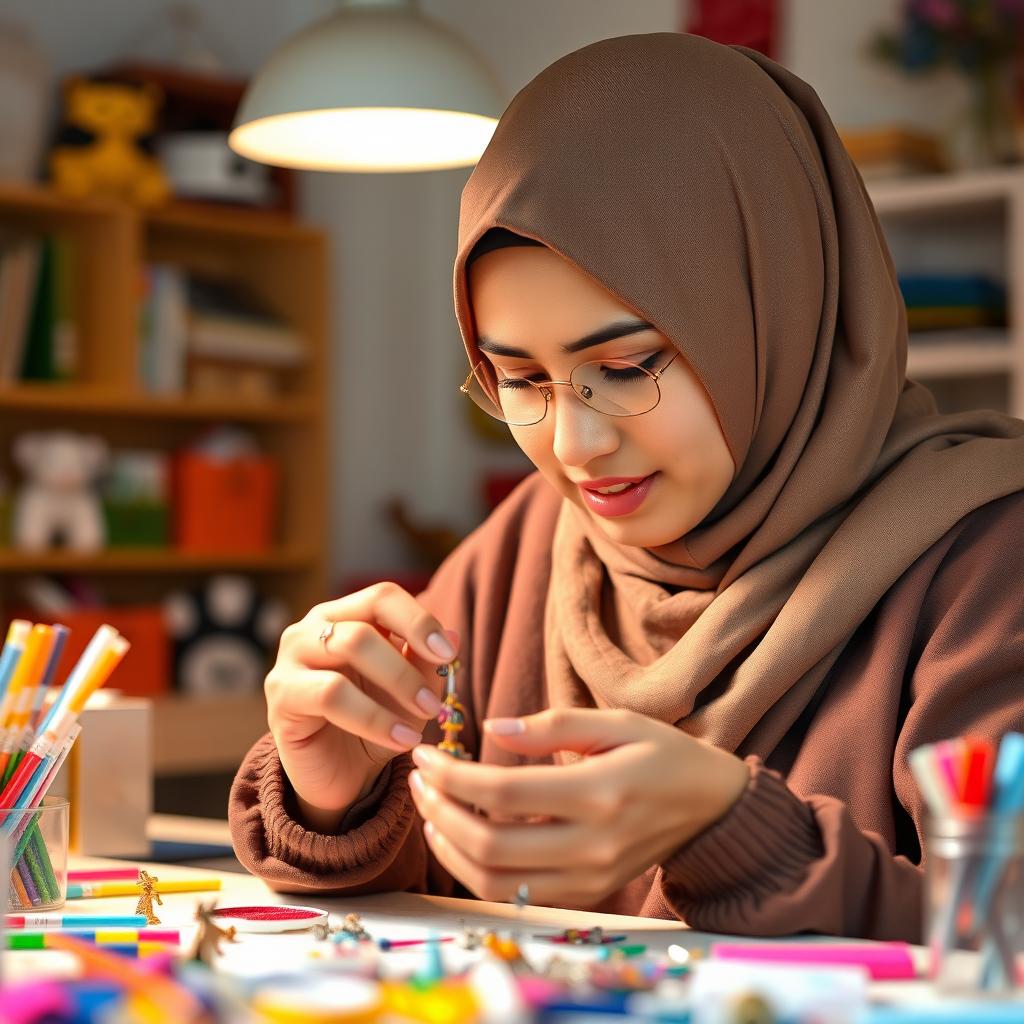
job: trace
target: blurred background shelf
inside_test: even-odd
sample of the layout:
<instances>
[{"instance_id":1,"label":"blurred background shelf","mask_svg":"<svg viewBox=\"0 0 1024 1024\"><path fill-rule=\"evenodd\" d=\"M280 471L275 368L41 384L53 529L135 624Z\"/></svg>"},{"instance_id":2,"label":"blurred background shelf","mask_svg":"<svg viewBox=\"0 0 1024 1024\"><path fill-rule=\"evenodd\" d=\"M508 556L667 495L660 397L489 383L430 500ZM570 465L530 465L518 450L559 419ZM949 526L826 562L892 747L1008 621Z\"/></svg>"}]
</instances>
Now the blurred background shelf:
<instances>
[{"instance_id":1,"label":"blurred background shelf","mask_svg":"<svg viewBox=\"0 0 1024 1024\"><path fill-rule=\"evenodd\" d=\"M0 410L24 413L97 416L109 419L123 417L146 419L171 419L207 421L226 420L242 423L297 423L314 421L319 414L316 403L300 397L269 403L231 397L215 398L204 396L159 396L136 390L132 391L52 384L20 383L16 385L0 385Z\"/></svg>"},{"instance_id":2,"label":"blurred background shelf","mask_svg":"<svg viewBox=\"0 0 1024 1024\"><path fill-rule=\"evenodd\" d=\"M70 250L76 359L72 379L0 383L0 477L18 486L22 477L12 460L12 441L25 431L62 429L100 435L112 450L153 450L175 459L216 426L240 427L277 466L275 537L269 548L196 554L168 547L111 547L87 556L59 548L36 554L0 546L0 609L22 609L33 577L54 577L77 586L98 608L159 607L171 593L199 593L218 574L244 575L266 600L282 603L293 620L330 595L327 522L328 250L325 234L280 212L195 202L174 202L159 210L141 211L110 201L66 199L43 185L0 184L0 236L59 240ZM240 394L229 377L222 392L193 393L191 377L177 394L146 391L143 355L145 280L152 266L178 267L184 276L223 281L261 299L271 317L295 338L302 358L279 374L279 394ZM197 792L208 802L199 813L223 815L227 781L248 748L267 728L262 691L243 697L197 697L173 691L155 697L153 725L157 810L198 806ZM218 505L211 515L226 518Z\"/></svg>"},{"instance_id":3,"label":"blurred background shelf","mask_svg":"<svg viewBox=\"0 0 1024 1024\"><path fill-rule=\"evenodd\" d=\"M909 341L908 375L925 383L934 393L942 412L987 406L1024 417L1024 167L1015 166L867 183L867 189L880 219L899 273L926 274L960 273L982 274L1006 287L1006 325L955 330L912 331Z\"/></svg>"},{"instance_id":4,"label":"blurred background shelf","mask_svg":"<svg viewBox=\"0 0 1024 1024\"><path fill-rule=\"evenodd\" d=\"M267 552L211 554L184 552L173 549L155 549L139 548L109 549L90 555L59 550L37 553L0 548L0 573L59 573L94 574L149 573L266 572L295 571L308 572L315 569L318 559L317 553L307 548L283 548Z\"/></svg>"}]
</instances>

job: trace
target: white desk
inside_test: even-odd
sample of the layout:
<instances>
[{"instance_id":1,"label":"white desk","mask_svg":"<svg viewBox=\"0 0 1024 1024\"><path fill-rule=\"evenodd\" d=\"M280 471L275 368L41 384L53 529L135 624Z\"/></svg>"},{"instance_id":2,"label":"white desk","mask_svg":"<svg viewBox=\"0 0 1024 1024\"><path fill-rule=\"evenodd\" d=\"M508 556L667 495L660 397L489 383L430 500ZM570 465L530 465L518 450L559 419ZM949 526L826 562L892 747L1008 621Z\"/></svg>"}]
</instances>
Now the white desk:
<instances>
[{"instance_id":1,"label":"white desk","mask_svg":"<svg viewBox=\"0 0 1024 1024\"><path fill-rule=\"evenodd\" d=\"M488 929L518 928L527 940L534 932L600 926L608 932L626 933L630 942L642 943L652 951L666 950L673 942L704 951L711 942L731 938L692 931L675 921L531 906L520 909L508 904L401 893L345 898L306 894L277 894L251 875L162 864L142 864L151 873L164 880L217 877L222 884L219 892L163 894L163 906L154 907L163 927L182 929L183 946L190 945L194 932L193 916L197 902L215 900L219 905L294 904L313 906L329 911L335 920L350 912L359 912L375 937L401 938L409 933L423 935L428 927L438 932L458 933L465 926ZM238 945L225 945L222 965L231 973L247 975L299 968L309 962L317 942L309 931L281 936L241 935ZM4 962L6 977L12 980L29 977L68 975L76 970L72 956L56 951L8 951ZM871 984L871 997L896 1003L934 1000L925 982L883 982ZM136 896L68 901L63 914L132 914ZM423 949L386 954L398 973L416 971ZM97 858L72 857L71 868L123 867L126 862ZM915 956L923 971L927 950L917 946ZM540 943L550 952L564 952L573 948ZM318 951L330 952L330 943L319 943Z\"/></svg>"}]
</instances>

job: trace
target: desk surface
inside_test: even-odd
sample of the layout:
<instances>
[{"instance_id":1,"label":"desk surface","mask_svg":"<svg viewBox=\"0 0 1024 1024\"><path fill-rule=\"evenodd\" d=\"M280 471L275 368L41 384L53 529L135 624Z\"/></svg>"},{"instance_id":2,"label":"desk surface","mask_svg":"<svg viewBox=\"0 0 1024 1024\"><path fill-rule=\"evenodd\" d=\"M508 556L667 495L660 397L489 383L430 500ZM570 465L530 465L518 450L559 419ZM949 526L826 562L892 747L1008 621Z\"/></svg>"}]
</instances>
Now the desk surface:
<instances>
[{"instance_id":1,"label":"desk surface","mask_svg":"<svg viewBox=\"0 0 1024 1024\"><path fill-rule=\"evenodd\" d=\"M631 940L645 944L651 951L664 950L675 942L692 949L706 950L710 943L736 937L695 932L675 921L529 906L519 909L509 904L404 893L392 893L346 898L308 894L279 894L251 875L162 864L140 864L161 879L218 878L222 887L216 892L163 894L163 906L155 908L164 928L181 928L183 946L190 945L194 934L193 916L198 900L215 900L220 906L288 903L314 906L330 912L334 922L348 912L359 912L373 933L394 938L438 932L459 932L463 926L488 929L519 928L525 939L535 930L601 926L607 931L625 932ZM240 944L224 947L228 954L220 963L234 973L251 976L308 965L314 941L309 931L286 936L244 935ZM67 955L56 951L8 952L4 970L11 979L69 973L73 968L59 959ZM870 985L872 997L900 1003L933 1000L933 996L925 982L883 982ZM131 896L68 901L62 914L131 914L137 897ZM71 857L71 868L123 867L126 862L103 858ZM922 971L927 951L917 946L914 952ZM569 949L542 943L549 951ZM416 952L387 955L414 957Z\"/></svg>"}]
</instances>

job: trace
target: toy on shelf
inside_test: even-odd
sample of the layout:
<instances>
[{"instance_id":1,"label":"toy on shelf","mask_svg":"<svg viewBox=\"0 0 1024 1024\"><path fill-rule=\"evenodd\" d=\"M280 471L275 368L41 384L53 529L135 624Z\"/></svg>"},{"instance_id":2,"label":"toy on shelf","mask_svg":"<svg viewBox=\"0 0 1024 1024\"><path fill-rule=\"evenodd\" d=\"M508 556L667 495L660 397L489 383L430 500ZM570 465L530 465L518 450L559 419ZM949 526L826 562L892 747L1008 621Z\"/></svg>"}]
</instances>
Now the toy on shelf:
<instances>
[{"instance_id":1,"label":"toy on shelf","mask_svg":"<svg viewBox=\"0 0 1024 1024\"><path fill-rule=\"evenodd\" d=\"M454 660L451 664L439 666L436 673L447 680L445 698L437 719L445 738L437 745L439 749L458 759L471 759L458 737L465 723L465 710L455 694L455 674L460 662Z\"/></svg>"},{"instance_id":2,"label":"toy on shelf","mask_svg":"<svg viewBox=\"0 0 1024 1024\"><path fill-rule=\"evenodd\" d=\"M64 125L49 158L50 174L55 188L67 197L80 198L96 195L122 199L141 207L151 207L165 202L169 195L169 187L158 160L150 151L161 95L157 87L74 77L64 87Z\"/></svg>"},{"instance_id":3,"label":"toy on shelf","mask_svg":"<svg viewBox=\"0 0 1024 1024\"><path fill-rule=\"evenodd\" d=\"M165 621L175 646L176 681L178 688L194 696L241 696L260 692L266 674L268 657L288 621L287 609L282 601L263 597L248 578L230 574L213 576L202 590L195 592L180 591L171 594L164 603Z\"/></svg>"},{"instance_id":4,"label":"toy on shelf","mask_svg":"<svg viewBox=\"0 0 1024 1024\"><path fill-rule=\"evenodd\" d=\"M14 439L12 456L26 479L15 496L11 533L12 546L29 551L46 550L60 543L74 551L85 553L97 551L105 545L106 535L101 499L93 484L108 464L109 449L101 437L68 431L55 430L24 433Z\"/></svg>"}]
</instances>

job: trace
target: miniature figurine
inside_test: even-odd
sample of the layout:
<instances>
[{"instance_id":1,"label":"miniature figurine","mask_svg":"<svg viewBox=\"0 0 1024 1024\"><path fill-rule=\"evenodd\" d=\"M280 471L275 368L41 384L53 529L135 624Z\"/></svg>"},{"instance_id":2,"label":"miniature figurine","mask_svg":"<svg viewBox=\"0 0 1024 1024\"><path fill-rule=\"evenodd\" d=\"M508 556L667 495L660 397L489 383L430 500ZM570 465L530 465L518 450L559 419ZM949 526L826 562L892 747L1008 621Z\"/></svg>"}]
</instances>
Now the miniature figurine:
<instances>
[{"instance_id":1,"label":"miniature figurine","mask_svg":"<svg viewBox=\"0 0 1024 1024\"><path fill-rule=\"evenodd\" d=\"M198 930L189 956L190 960L199 961L210 967L214 966L215 961L221 952L220 947L221 941L236 942L236 929L234 925L223 928L216 923L214 917L215 901L208 904L200 902L196 908L195 919L198 923Z\"/></svg>"},{"instance_id":2,"label":"miniature figurine","mask_svg":"<svg viewBox=\"0 0 1024 1024\"><path fill-rule=\"evenodd\" d=\"M444 733L444 739L437 745L439 749L458 759L471 759L463 745L458 741L458 737L465 723L465 710L455 694L455 674L460 662L456 661L438 667L437 672L440 676L447 678L446 693L442 708L438 715L438 722Z\"/></svg>"},{"instance_id":3,"label":"miniature figurine","mask_svg":"<svg viewBox=\"0 0 1024 1024\"><path fill-rule=\"evenodd\" d=\"M485 935L483 929L470 927L463 924L463 929L462 933L458 939L458 944L462 949L471 950L476 950L482 947Z\"/></svg>"},{"instance_id":4,"label":"miniature figurine","mask_svg":"<svg viewBox=\"0 0 1024 1024\"><path fill-rule=\"evenodd\" d=\"M154 898L158 905L163 905L160 895L154 888L159 879L155 876L151 876L145 869L140 869L137 884L140 888L140 895L135 910L136 915L144 915L149 925L161 924L160 919L156 917L153 907Z\"/></svg>"},{"instance_id":5,"label":"miniature figurine","mask_svg":"<svg viewBox=\"0 0 1024 1024\"><path fill-rule=\"evenodd\" d=\"M366 941L371 939L370 935L366 930L362 923L360 916L356 913L348 913L344 919L340 930L339 939L342 935L348 936L358 941Z\"/></svg>"}]
</instances>

